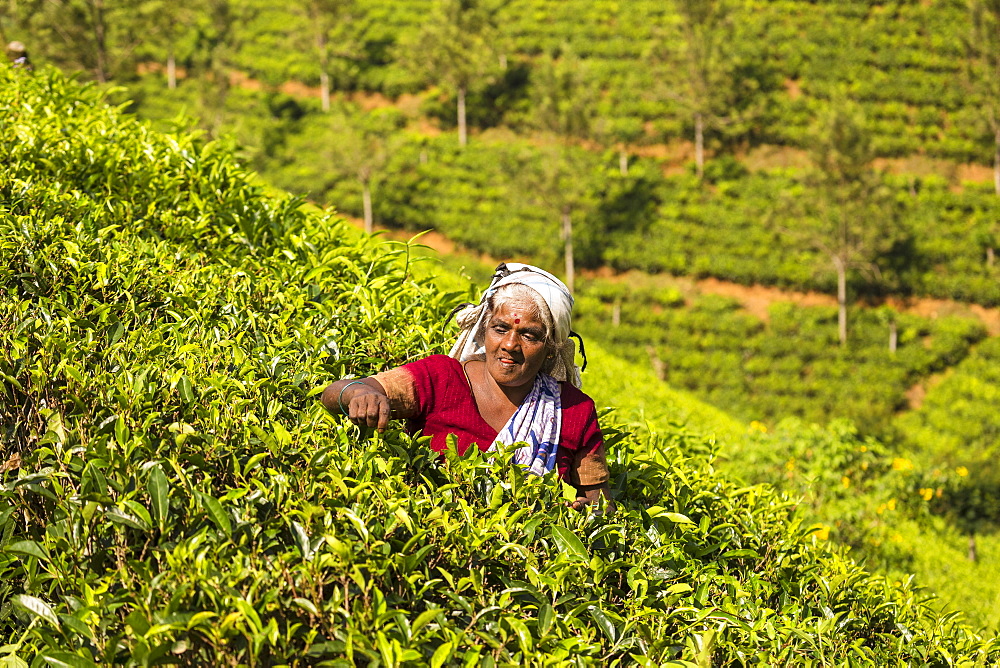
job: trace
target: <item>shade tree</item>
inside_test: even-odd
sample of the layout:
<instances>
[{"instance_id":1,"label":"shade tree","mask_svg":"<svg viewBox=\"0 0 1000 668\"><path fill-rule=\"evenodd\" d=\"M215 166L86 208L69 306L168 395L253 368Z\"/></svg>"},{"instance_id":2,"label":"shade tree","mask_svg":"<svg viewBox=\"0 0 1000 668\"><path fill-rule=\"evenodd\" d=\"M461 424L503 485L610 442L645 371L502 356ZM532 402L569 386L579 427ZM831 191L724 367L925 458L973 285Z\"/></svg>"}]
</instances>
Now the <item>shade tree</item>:
<instances>
[{"instance_id":1,"label":"shade tree","mask_svg":"<svg viewBox=\"0 0 1000 668\"><path fill-rule=\"evenodd\" d=\"M298 0L296 8L308 22L308 45L305 49L315 57L315 66L319 72L321 108L326 112L330 111L330 98L334 71L349 68L350 64L365 60L362 25L364 21L364 8L355 0ZM300 37L292 34L293 39Z\"/></svg>"},{"instance_id":2,"label":"shade tree","mask_svg":"<svg viewBox=\"0 0 1000 668\"><path fill-rule=\"evenodd\" d=\"M785 232L823 255L836 275L838 311L838 337L841 345L847 344L847 279L849 270L859 271L870 279L880 279L879 259L906 235L899 223L896 203L873 164L875 157L871 136L859 107L841 95L819 112L811 128L809 147L811 168L804 180L805 189L799 193L795 205L801 216L793 227L784 228Z\"/></svg>"},{"instance_id":3,"label":"shade tree","mask_svg":"<svg viewBox=\"0 0 1000 668\"><path fill-rule=\"evenodd\" d=\"M379 181L396 142L402 140L399 131L405 119L395 109L381 109L361 114L351 108L333 110L330 115L315 120L314 124L304 129L288 146L288 153L297 153L308 149L314 156L309 163L309 174L300 175L316 184L310 189L320 192L335 190L342 193L345 189L338 187L338 182L346 180L353 181L355 190L360 196L365 231L370 234L374 231L373 192Z\"/></svg>"},{"instance_id":4,"label":"shade tree","mask_svg":"<svg viewBox=\"0 0 1000 668\"><path fill-rule=\"evenodd\" d=\"M162 60L169 90L177 89L178 75L178 61L184 58L185 53L190 47L191 29L195 22L197 7L189 3L181 3L168 0L145 0L137 4L137 10L133 19L138 29L142 31L143 37L142 51Z\"/></svg>"},{"instance_id":5,"label":"shade tree","mask_svg":"<svg viewBox=\"0 0 1000 668\"><path fill-rule=\"evenodd\" d=\"M546 143L536 172L531 174L529 187L540 203L558 217L566 283L572 292L575 281L574 234L573 217L586 208L593 194L573 155L572 147L577 138L587 136L593 125L593 108L597 92L592 82L588 79L586 63L564 46L558 54L550 54L539 62L533 71L531 82L533 110L529 123L542 134Z\"/></svg>"},{"instance_id":6,"label":"shade tree","mask_svg":"<svg viewBox=\"0 0 1000 668\"><path fill-rule=\"evenodd\" d=\"M1000 197L1000 0L968 0L970 31L966 44L967 58L965 72L967 85L974 98L974 109L978 110L979 120L986 128L993 141L994 190Z\"/></svg>"},{"instance_id":7,"label":"shade tree","mask_svg":"<svg viewBox=\"0 0 1000 668\"><path fill-rule=\"evenodd\" d=\"M692 127L696 170L699 178L703 177L707 134L713 132L735 135L748 132L755 118L762 113L767 93L777 88L779 84L774 71L767 64L763 50L768 42L748 27L739 25L745 18L732 0L672 0L673 13L664 16L656 27L644 60L653 72L654 85L648 94L671 105Z\"/></svg>"},{"instance_id":8,"label":"shade tree","mask_svg":"<svg viewBox=\"0 0 1000 668\"><path fill-rule=\"evenodd\" d=\"M995 195L1000 199L1000 0L968 0L970 27L969 35L966 41L966 52L965 83L975 102L971 107L977 117L977 122L993 142L993 181ZM992 267L995 261L995 251L1000 228L1000 202L993 213L993 219L981 228L980 236L985 250L986 264Z\"/></svg>"},{"instance_id":9,"label":"shade tree","mask_svg":"<svg viewBox=\"0 0 1000 668\"><path fill-rule=\"evenodd\" d=\"M438 0L426 22L400 40L396 57L428 83L444 85L454 93L456 100L456 114L459 142L462 147L467 145L467 123L466 100L471 87L490 83L500 71L505 52L498 48L502 36L497 24L497 15L506 0Z\"/></svg>"}]
</instances>

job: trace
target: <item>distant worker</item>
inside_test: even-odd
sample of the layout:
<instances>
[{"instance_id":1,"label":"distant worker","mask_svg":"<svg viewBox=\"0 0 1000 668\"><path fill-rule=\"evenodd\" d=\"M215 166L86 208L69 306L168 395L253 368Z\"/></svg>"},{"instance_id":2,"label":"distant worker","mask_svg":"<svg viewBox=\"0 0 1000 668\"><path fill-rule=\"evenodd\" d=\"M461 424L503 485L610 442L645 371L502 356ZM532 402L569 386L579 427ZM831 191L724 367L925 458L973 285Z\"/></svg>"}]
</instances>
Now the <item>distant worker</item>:
<instances>
[{"instance_id":1,"label":"distant worker","mask_svg":"<svg viewBox=\"0 0 1000 668\"><path fill-rule=\"evenodd\" d=\"M30 71L34 70L30 60L25 46L22 42L16 41L12 41L7 46L7 54L12 63L14 68L23 69Z\"/></svg>"}]
</instances>

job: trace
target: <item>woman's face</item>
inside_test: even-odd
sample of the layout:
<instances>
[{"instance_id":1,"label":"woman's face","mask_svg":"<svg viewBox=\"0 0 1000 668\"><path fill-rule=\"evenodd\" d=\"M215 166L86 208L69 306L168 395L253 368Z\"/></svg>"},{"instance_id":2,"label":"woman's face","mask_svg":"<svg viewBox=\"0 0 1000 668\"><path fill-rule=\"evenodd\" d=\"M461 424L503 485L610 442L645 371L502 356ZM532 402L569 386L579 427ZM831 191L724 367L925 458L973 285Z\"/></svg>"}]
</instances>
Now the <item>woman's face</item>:
<instances>
[{"instance_id":1,"label":"woman's face","mask_svg":"<svg viewBox=\"0 0 1000 668\"><path fill-rule=\"evenodd\" d=\"M494 310L485 330L486 369L499 385L511 387L532 383L546 360L545 325L532 314L533 307L521 301L509 301Z\"/></svg>"}]
</instances>

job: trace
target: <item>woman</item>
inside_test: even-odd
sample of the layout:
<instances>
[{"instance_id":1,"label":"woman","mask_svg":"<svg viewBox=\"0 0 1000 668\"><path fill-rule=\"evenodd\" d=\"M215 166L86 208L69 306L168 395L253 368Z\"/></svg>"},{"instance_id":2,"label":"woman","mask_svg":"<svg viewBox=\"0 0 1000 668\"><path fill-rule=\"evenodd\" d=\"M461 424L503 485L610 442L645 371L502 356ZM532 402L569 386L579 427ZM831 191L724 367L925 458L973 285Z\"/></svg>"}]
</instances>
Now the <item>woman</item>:
<instances>
[{"instance_id":1,"label":"woman","mask_svg":"<svg viewBox=\"0 0 1000 668\"><path fill-rule=\"evenodd\" d=\"M570 323L573 299L565 285L551 274L527 264L501 264L478 305L468 304L457 316L462 332L448 356L436 355L363 379L347 379L334 382L323 391L322 402L331 413L347 415L355 424L385 429L390 418L407 418L407 430L431 436L430 447L439 453L447 448L447 436L454 433L459 456L473 444L488 452L496 444L526 443L514 456L515 462L538 476L557 468L561 477L577 488L577 501L568 504L577 509L598 499L602 492L610 503L609 478L602 438L593 401L579 390L581 376L575 362Z\"/></svg>"}]
</instances>

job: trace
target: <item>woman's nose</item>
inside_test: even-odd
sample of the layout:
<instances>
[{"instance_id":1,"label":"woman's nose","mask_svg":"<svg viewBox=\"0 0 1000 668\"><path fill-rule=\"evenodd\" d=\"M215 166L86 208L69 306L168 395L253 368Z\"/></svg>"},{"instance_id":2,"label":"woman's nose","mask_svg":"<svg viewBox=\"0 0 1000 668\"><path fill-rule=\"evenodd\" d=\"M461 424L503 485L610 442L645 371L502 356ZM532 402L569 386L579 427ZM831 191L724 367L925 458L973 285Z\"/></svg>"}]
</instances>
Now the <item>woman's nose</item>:
<instances>
[{"instance_id":1,"label":"woman's nose","mask_svg":"<svg viewBox=\"0 0 1000 668\"><path fill-rule=\"evenodd\" d=\"M508 350L515 349L520 347L520 339L515 332L511 331L506 333L501 342L501 345Z\"/></svg>"}]
</instances>

